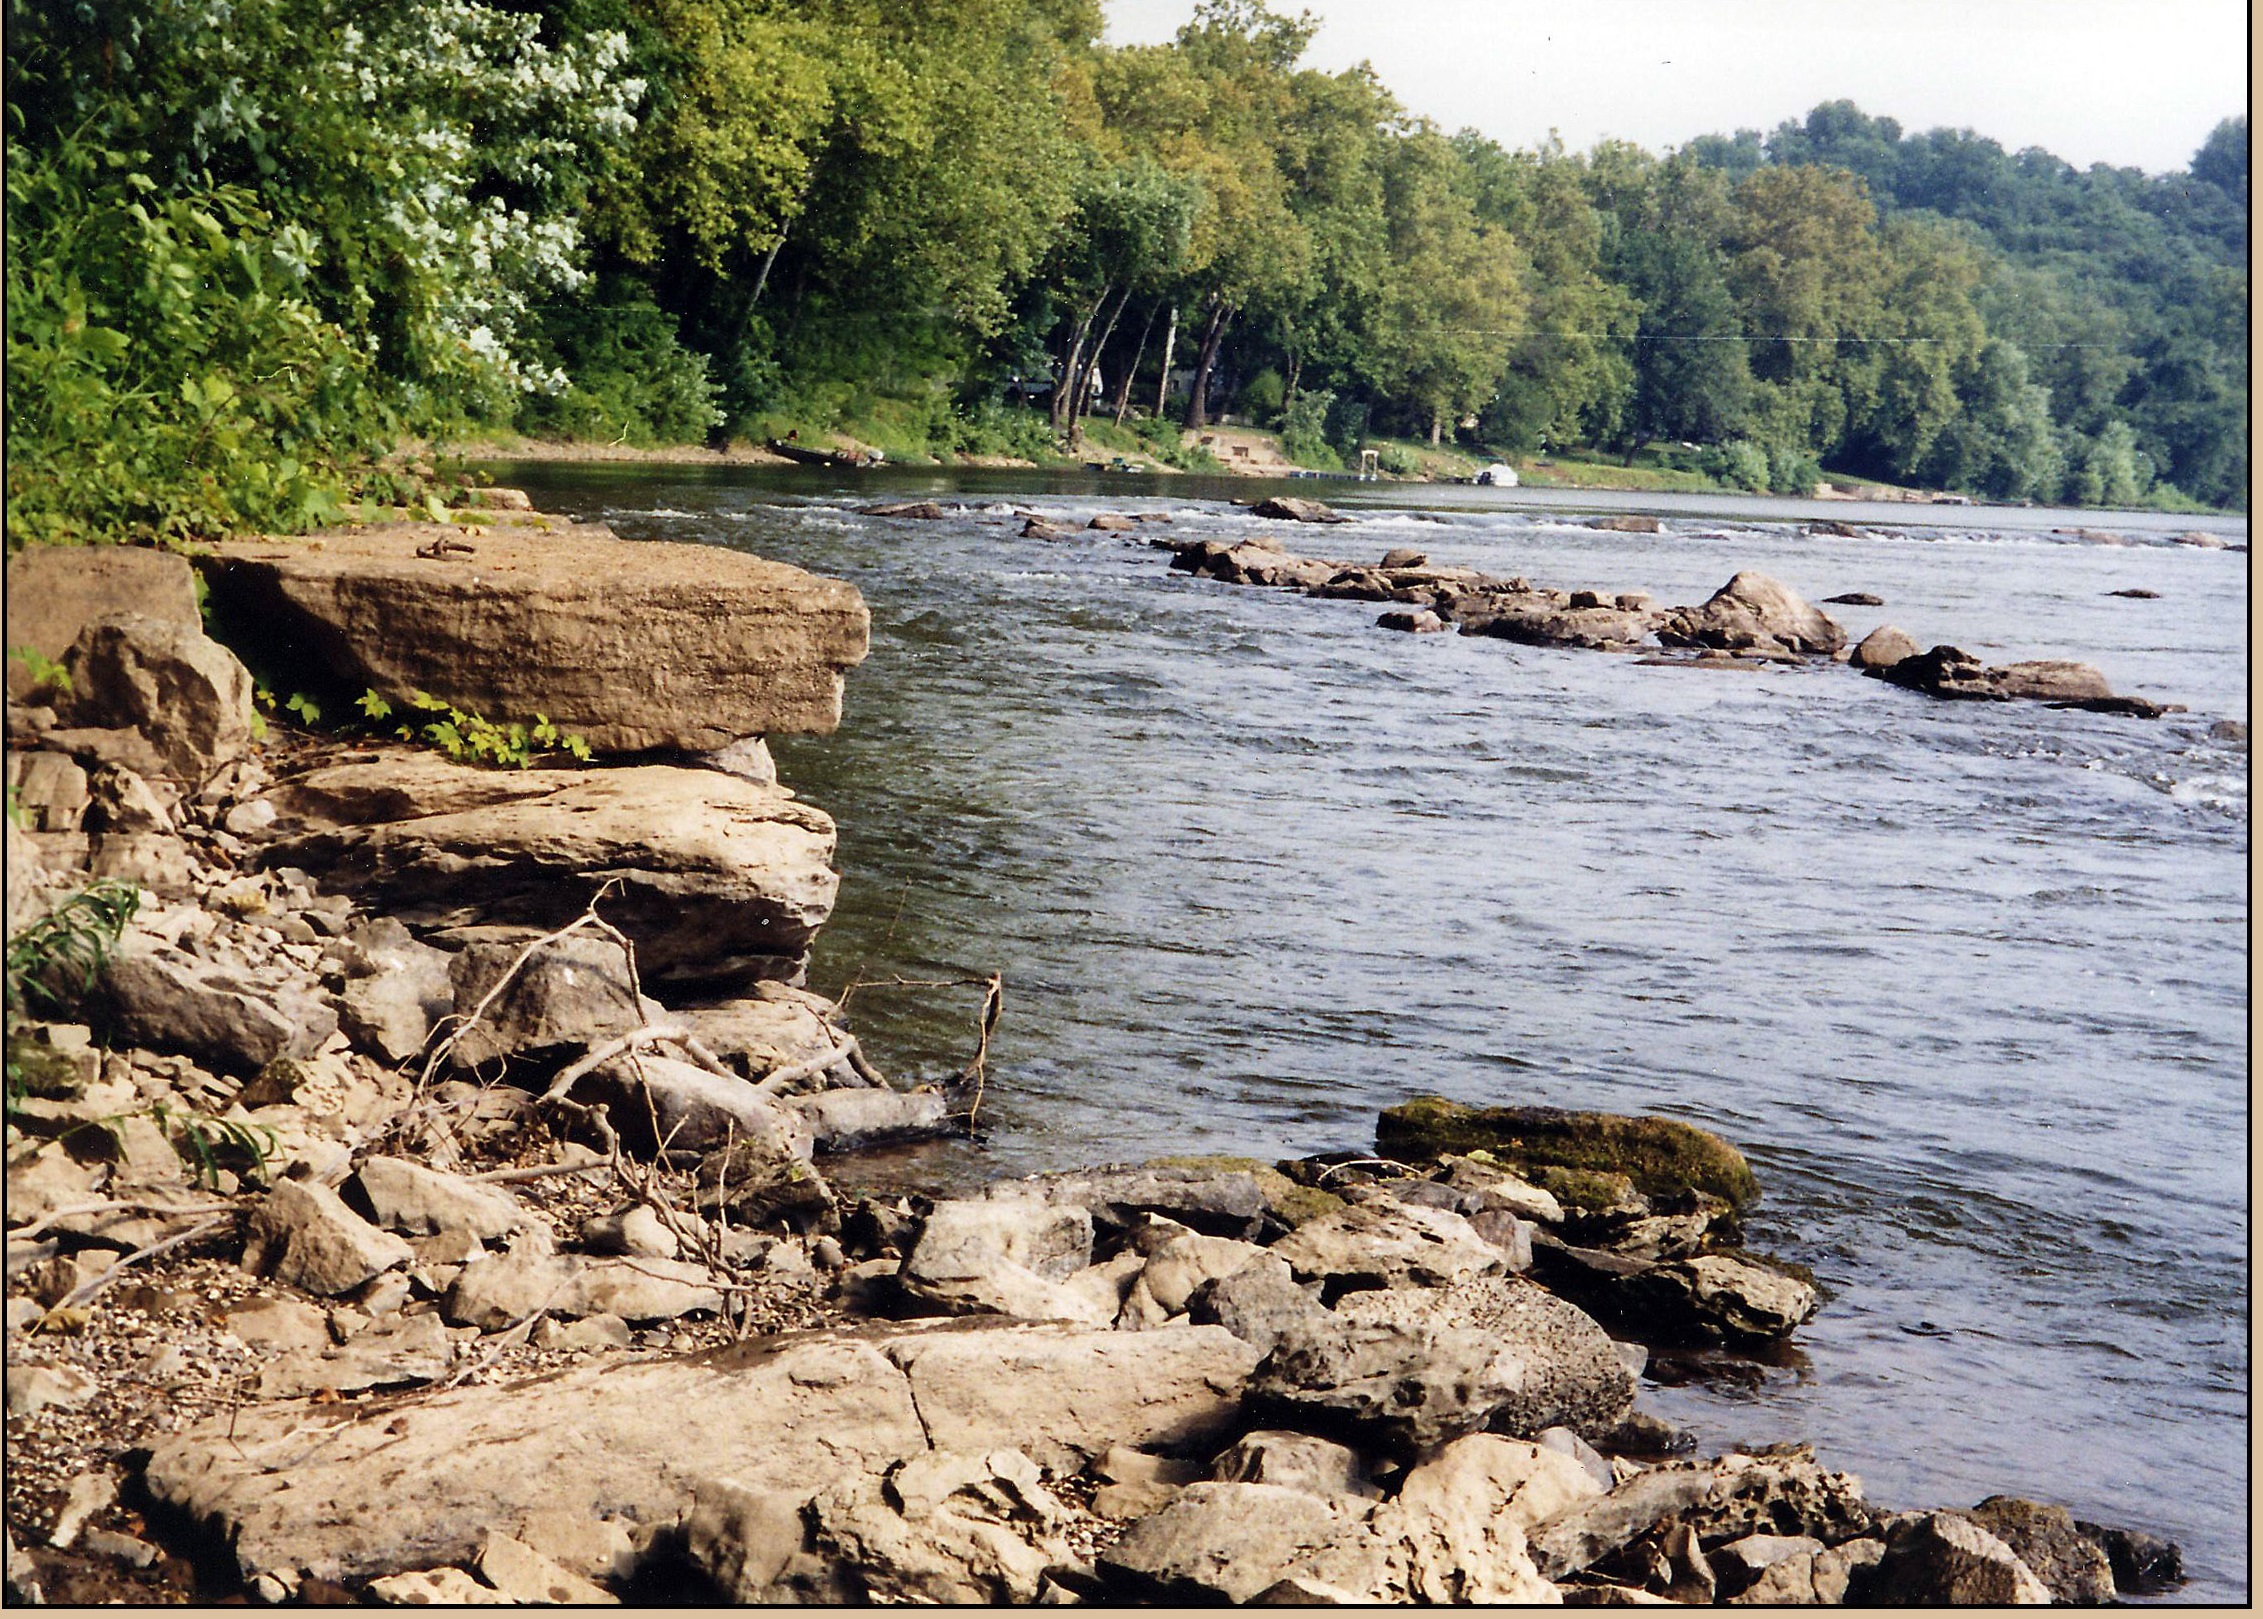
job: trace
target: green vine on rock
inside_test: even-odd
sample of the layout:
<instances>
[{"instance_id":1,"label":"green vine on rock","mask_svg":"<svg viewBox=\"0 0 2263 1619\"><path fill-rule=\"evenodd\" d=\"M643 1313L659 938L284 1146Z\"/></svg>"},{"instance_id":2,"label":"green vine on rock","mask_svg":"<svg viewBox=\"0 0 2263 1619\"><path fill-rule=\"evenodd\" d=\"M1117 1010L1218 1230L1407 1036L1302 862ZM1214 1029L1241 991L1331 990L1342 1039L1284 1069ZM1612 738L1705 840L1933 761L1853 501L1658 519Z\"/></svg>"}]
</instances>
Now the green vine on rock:
<instances>
[{"instance_id":1,"label":"green vine on rock","mask_svg":"<svg viewBox=\"0 0 2263 1619\"><path fill-rule=\"evenodd\" d=\"M422 691L412 691L402 702L410 714L392 732L398 739L433 746L455 760L505 767L529 768L540 751L560 751L583 763L592 762L594 752L580 735L563 730L542 713L535 713L531 723L498 722L466 711ZM374 690L367 690L355 704L370 723L378 726L397 717L393 703Z\"/></svg>"}]
</instances>

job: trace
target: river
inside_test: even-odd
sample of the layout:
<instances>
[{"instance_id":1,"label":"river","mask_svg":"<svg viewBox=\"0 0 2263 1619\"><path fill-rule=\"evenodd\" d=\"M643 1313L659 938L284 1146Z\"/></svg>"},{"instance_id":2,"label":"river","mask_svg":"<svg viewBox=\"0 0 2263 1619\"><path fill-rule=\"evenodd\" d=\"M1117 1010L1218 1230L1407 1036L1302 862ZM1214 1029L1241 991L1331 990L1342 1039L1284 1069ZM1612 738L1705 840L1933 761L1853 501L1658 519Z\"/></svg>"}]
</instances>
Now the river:
<instances>
[{"instance_id":1,"label":"river","mask_svg":"<svg viewBox=\"0 0 2263 1619\"><path fill-rule=\"evenodd\" d=\"M2210 726L2248 713L2248 557L2172 543L2194 528L2246 545L2245 520L1300 483L1294 491L1357 506L1355 525L1283 532L1296 549L1371 559L1393 545L1550 585L1700 601L1741 567L1773 573L1811 600L1867 590L1886 606L1830 608L1856 637L1883 621L1988 658L2077 657L2129 691L2190 706L2155 723L2018 704L1945 704L1829 666L1728 673L1372 627L1376 607L1192 580L1136 534L1025 541L1003 510L930 523L859 518L852 506L883 496L1010 501L1073 522L1103 509L1170 514L1173 535L1252 532L1240 482L999 473L880 474L523 465L497 470L548 508L606 520L622 534L736 546L855 581L874 612L873 654L851 677L841 732L777 745L784 779L841 823L841 907L817 950L812 985L1004 973L1008 993L977 1143L929 1152L906 1167L937 1182L1191 1151L1279 1156L1371 1144L1375 1111L1410 1094L1667 1113L1718 1130L1746 1148L1765 1187L1751 1241L1812 1266L1830 1294L1793 1364L1740 1383L1644 1388L1645 1404L1718 1445L1806 1437L1889 1506L1962 1505L2004 1491L2173 1537L2187 1552L2186 1601L2244 1602L2248 1587L2248 749ZM865 987L853 1023L891 1073L932 1078L968 1055L973 992ZM1660 535L1597 532L1579 510L1664 512ZM2117 547L2050 531L2080 527L2131 536ZM1804 518L1855 525L1852 538L1807 533Z\"/></svg>"}]
</instances>

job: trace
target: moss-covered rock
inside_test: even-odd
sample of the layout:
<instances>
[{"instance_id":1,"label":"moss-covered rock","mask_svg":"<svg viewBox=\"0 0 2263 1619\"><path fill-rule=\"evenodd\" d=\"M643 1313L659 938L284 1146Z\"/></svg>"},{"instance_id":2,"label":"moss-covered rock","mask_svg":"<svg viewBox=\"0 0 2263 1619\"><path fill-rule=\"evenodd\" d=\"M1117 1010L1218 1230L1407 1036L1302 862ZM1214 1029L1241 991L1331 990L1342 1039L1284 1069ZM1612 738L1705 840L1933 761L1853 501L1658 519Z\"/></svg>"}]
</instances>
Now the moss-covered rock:
<instances>
[{"instance_id":1,"label":"moss-covered rock","mask_svg":"<svg viewBox=\"0 0 2263 1619\"><path fill-rule=\"evenodd\" d=\"M1647 1195L1669 1196L1691 1188L1722 1198L1740 1210L1758 1196L1759 1187L1741 1151L1712 1132L1673 1120L1541 1107L1473 1107L1432 1096L1419 1098L1385 1110L1378 1121L1377 1152L1401 1159L1482 1150L1530 1175L1547 1165L1624 1174Z\"/></svg>"},{"instance_id":2,"label":"moss-covered rock","mask_svg":"<svg viewBox=\"0 0 2263 1619\"><path fill-rule=\"evenodd\" d=\"M1527 1166L1532 1183L1556 1197L1568 1212L1603 1214L1626 1212L1638 1214L1647 1211L1647 1203L1629 1176L1615 1171L1573 1168L1558 1164L1536 1163Z\"/></svg>"},{"instance_id":3,"label":"moss-covered rock","mask_svg":"<svg viewBox=\"0 0 2263 1619\"><path fill-rule=\"evenodd\" d=\"M86 1065L78 1055L60 1050L22 1034L10 1034L6 1041L6 1064L8 1089L16 1095L59 1101L73 1100L82 1095L89 1084Z\"/></svg>"}]
</instances>

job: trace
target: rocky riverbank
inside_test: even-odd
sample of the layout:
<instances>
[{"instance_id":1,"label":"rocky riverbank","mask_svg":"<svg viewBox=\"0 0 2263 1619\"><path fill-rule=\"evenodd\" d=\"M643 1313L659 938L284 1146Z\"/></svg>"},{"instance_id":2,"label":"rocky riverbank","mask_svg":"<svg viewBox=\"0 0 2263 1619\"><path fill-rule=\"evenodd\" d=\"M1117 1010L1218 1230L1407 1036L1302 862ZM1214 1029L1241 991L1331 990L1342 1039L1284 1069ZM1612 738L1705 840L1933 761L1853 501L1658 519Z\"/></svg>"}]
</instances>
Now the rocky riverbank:
<instances>
[{"instance_id":1,"label":"rocky riverbank","mask_svg":"<svg viewBox=\"0 0 2263 1619\"><path fill-rule=\"evenodd\" d=\"M1822 1301L1808 1277L1742 1247L1740 1214L1762 1190L1734 1145L1677 1121L1410 1100L1345 1152L1277 1163L1188 1159L1039 1176L948 1198L889 1189L860 1148L962 1128L972 1093L890 1085L802 972L834 897L832 822L775 781L762 735L831 728L866 629L853 589L724 551L621 541L531 513L228 547L202 561L215 641L183 560L144 552L43 553L10 563L8 641L40 656L10 665L8 931L30 1014L9 1029L7 1374L9 1586L49 1600L552 1601L2092 1602L2174 1578L2174 1548L2025 1501L1890 1512L1802 1447L1704 1458L1638 1402L1645 1374L1785 1348ZM574 734L597 758L482 769L394 739L263 726L248 667L325 707L362 690ZM1749 592L1672 622L1699 637L1751 607ZM1830 639L1799 615L1763 619L1780 648Z\"/></svg>"}]
</instances>

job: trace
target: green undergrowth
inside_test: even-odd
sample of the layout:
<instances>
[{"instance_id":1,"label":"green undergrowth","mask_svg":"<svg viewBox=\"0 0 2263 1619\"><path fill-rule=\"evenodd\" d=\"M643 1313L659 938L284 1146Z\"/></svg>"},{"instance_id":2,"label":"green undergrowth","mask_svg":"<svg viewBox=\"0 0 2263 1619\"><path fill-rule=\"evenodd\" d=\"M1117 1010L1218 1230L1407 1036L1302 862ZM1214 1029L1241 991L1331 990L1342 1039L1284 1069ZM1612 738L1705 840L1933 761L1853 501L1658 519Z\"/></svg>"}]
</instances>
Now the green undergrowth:
<instances>
[{"instance_id":1,"label":"green undergrowth","mask_svg":"<svg viewBox=\"0 0 2263 1619\"><path fill-rule=\"evenodd\" d=\"M538 712L527 721L498 721L470 712L418 690L395 700L369 688L344 709L299 690L278 701L272 689L263 684L255 688L255 701L263 708L290 714L302 727L339 734L384 737L434 749L457 761L499 768L529 769L541 758L562 754L578 762L589 763L595 756L586 741Z\"/></svg>"}]
</instances>

